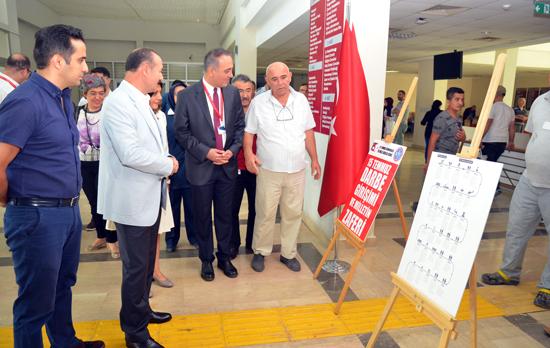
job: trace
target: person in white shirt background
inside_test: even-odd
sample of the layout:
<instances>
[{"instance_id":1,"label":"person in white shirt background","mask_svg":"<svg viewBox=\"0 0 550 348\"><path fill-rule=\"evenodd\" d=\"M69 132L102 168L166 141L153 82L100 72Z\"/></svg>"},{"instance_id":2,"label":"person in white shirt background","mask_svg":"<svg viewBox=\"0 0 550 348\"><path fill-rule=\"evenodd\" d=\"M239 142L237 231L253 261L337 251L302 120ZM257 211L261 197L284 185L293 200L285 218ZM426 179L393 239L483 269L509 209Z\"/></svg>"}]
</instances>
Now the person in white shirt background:
<instances>
[{"instance_id":1,"label":"person in white shirt background","mask_svg":"<svg viewBox=\"0 0 550 348\"><path fill-rule=\"evenodd\" d=\"M496 162L505 150L514 148L515 126L515 115L513 109L504 103L503 99L506 93L506 89L499 84L487 123L482 141L482 154L486 156L488 161ZM498 185L496 192L498 194L502 192L500 188Z\"/></svg>"},{"instance_id":2,"label":"person in white shirt background","mask_svg":"<svg viewBox=\"0 0 550 348\"><path fill-rule=\"evenodd\" d=\"M30 61L28 57L20 53L12 53L7 60L3 72L0 72L0 104L5 98L11 92L18 86L29 78L31 73L30 66Z\"/></svg>"}]
</instances>

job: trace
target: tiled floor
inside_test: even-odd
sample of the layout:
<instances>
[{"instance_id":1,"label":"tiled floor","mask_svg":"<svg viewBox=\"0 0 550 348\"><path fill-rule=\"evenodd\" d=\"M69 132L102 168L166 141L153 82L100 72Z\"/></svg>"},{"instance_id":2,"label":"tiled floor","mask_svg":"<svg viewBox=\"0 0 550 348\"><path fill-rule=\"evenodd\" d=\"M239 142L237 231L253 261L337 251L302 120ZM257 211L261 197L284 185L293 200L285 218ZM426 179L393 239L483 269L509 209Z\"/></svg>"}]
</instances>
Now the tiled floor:
<instances>
[{"instance_id":1,"label":"tiled floor","mask_svg":"<svg viewBox=\"0 0 550 348\"><path fill-rule=\"evenodd\" d=\"M364 347L391 290L390 272L397 269L404 248L399 240L403 237L394 200L390 191L376 223L376 239L367 242L367 253L361 260L340 316L333 316L331 309L343 284L342 276L324 274L317 280L312 280L312 274L328 241L303 224L299 242L299 252L303 267L300 273L289 272L278 260L278 252L266 259L266 270L260 274L250 269L251 255L241 254L234 262L240 273L237 279L230 279L217 272L215 281L206 284L199 276L200 263L193 248L182 240L178 252L171 254L163 253L161 269L176 285L170 289L153 286L154 296L151 300L153 309L172 312L175 318L171 323L151 327L151 333L168 347L215 347L232 346L277 347ZM482 287L478 289L479 300L478 347L550 347L550 338L543 336L541 324L550 324L550 314L532 305L538 279L546 261L548 247L546 233L542 232L531 240L526 255L521 285L517 287ZM105 250L91 253L85 250L95 237L95 232L83 232L82 253L77 284L74 288L73 308L77 331L84 338L104 338L110 347L123 347L122 334L117 321L120 304L121 265L119 261L112 260ZM439 330L420 315L406 301L400 300L398 306L408 314L389 321L386 330L379 340L377 347L428 347L437 345ZM495 199L476 261L478 274L495 270L500 263L511 192L505 192ZM0 347L11 347L11 307L17 292L9 252L4 242L0 245ZM410 217L410 202L418 200L423 176L421 151L413 149L408 151L398 175L398 183L405 208ZM469 339L469 322L460 322L457 329L459 334L449 347L468 347ZM350 262L355 250L344 242L338 245L341 258ZM89 209L84 201L81 208L84 222L89 222ZM243 205L241 219L245 219L246 209ZM458 318L468 318L466 310Z\"/></svg>"}]
</instances>

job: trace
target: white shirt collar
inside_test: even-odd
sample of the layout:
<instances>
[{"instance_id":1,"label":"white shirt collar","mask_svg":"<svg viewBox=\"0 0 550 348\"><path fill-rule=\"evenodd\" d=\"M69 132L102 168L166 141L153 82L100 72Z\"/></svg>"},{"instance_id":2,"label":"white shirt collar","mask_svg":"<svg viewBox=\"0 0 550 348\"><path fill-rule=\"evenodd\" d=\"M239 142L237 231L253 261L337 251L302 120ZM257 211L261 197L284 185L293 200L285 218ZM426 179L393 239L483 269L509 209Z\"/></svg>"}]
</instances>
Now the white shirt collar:
<instances>
[{"instance_id":1,"label":"white shirt collar","mask_svg":"<svg viewBox=\"0 0 550 348\"><path fill-rule=\"evenodd\" d=\"M19 86L19 83L13 79L9 76L5 74L2 72L0 72L0 73L3 77L7 79L11 82L16 86Z\"/></svg>"},{"instance_id":2,"label":"white shirt collar","mask_svg":"<svg viewBox=\"0 0 550 348\"><path fill-rule=\"evenodd\" d=\"M213 92L215 87L209 84L203 76L202 81L207 90L211 97L212 95L213 97ZM220 89L219 87L216 88Z\"/></svg>"},{"instance_id":3,"label":"white shirt collar","mask_svg":"<svg viewBox=\"0 0 550 348\"><path fill-rule=\"evenodd\" d=\"M291 87L289 87L290 91L290 93L286 103L285 107L288 107L292 105L294 101L295 97L295 93L298 93ZM283 107L281 103L278 101L276 97L274 97L271 90L268 90L269 93L271 101L282 108Z\"/></svg>"}]
</instances>

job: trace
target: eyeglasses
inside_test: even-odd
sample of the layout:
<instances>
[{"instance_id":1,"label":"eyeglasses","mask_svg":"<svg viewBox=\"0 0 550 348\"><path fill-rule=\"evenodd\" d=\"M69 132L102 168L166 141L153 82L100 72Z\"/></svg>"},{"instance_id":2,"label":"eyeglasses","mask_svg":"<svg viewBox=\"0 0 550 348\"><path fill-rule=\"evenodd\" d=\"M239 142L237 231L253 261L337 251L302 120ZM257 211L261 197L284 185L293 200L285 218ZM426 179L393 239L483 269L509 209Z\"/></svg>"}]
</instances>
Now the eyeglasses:
<instances>
[{"instance_id":1,"label":"eyeglasses","mask_svg":"<svg viewBox=\"0 0 550 348\"><path fill-rule=\"evenodd\" d=\"M88 92L87 95L89 97L103 97L105 96L105 92L100 92L90 91L92 92Z\"/></svg>"},{"instance_id":2,"label":"eyeglasses","mask_svg":"<svg viewBox=\"0 0 550 348\"><path fill-rule=\"evenodd\" d=\"M278 112L277 113L276 108L274 101L270 100L277 121L290 121L294 119L293 113L291 111L287 106L282 106ZM277 106L278 109L280 107L278 106Z\"/></svg>"}]
</instances>

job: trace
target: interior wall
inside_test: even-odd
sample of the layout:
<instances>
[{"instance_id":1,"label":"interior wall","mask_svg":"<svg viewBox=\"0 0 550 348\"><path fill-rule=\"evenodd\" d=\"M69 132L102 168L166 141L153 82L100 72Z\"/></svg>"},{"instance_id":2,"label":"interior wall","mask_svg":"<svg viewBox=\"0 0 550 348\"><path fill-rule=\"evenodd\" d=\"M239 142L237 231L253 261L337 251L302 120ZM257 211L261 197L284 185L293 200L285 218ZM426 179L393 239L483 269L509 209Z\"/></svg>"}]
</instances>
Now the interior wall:
<instances>
[{"instance_id":1,"label":"interior wall","mask_svg":"<svg viewBox=\"0 0 550 348\"><path fill-rule=\"evenodd\" d=\"M129 53L137 47L135 41L104 40L86 39L87 57L87 61L125 61Z\"/></svg>"},{"instance_id":2,"label":"interior wall","mask_svg":"<svg viewBox=\"0 0 550 348\"><path fill-rule=\"evenodd\" d=\"M59 23L71 25L82 29L85 38L88 43L88 57L93 60L110 61L124 61L131 50L137 47L149 46L159 51L165 61L192 62L202 62L204 55L208 50L219 47L221 41L219 26L201 23L151 22L136 20L89 18L65 16L60 16L37 0L17 1L17 14L21 38L21 44L23 53L32 55L32 48L34 44L34 34L38 28Z\"/></svg>"},{"instance_id":3,"label":"interior wall","mask_svg":"<svg viewBox=\"0 0 550 348\"><path fill-rule=\"evenodd\" d=\"M477 114L481 113L481 108L484 102L486 96L490 81L490 76L484 77L477 77L472 79L472 88L470 102L466 102L466 106L475 105L477 106Z\"/></svg>"},{"instance_id":4,"label":"interior wall","mask_svg":"<svg viewBox=\"0 0 550 348\"><path fill-rule=\"evenodd\" d=\"M33 58L34 39L34 35L39 29L39 27L25 21L19 19L19 28L20 38L21 52L26 55L31 59L31 65L32 69L35 69L36 65Z\"/></svg>"},{"instance_id":5,"label":"interior wall","mask_svg":"<svg viewBox=\"0 0 550 348\"><path fill-rule=\"evenodd\" d=\"M407 91L409 88L413 78L417 75L416 74L398 73L386 73L386 83L385 88L384 97L391 97L394 101L394 106L397 102L397 94L398 90L402 90ZM409 108L409 112L412 112L416 110L416 89L410 101ZM379 111L382 113L382 110Z\"/></svg>"},{"instance_id":6,"label":"interior wall","mask_svg":"<svg viewBox=\"0 0 550 348\"><path fill-rule=\"evenodd\" d=\"M548 78L550 71L542 71L539 73L535 73L521 74L521 73L517 75L515 85L516 88L541 87L546 87L550 85Z\"/></svg>"},{"instance_id":7,"label":"interior wall","mask_svg":"<svg viewBox=\"0 0 550 348\"><path fill-rule=\"evenodd\" d=\"M149 47L155 49L165 62L202 62L205 54L206 54L206 47L205 43L192 43L170 42L160 42L144 41L144 47Z\"/></svg>"}]
</instances>

